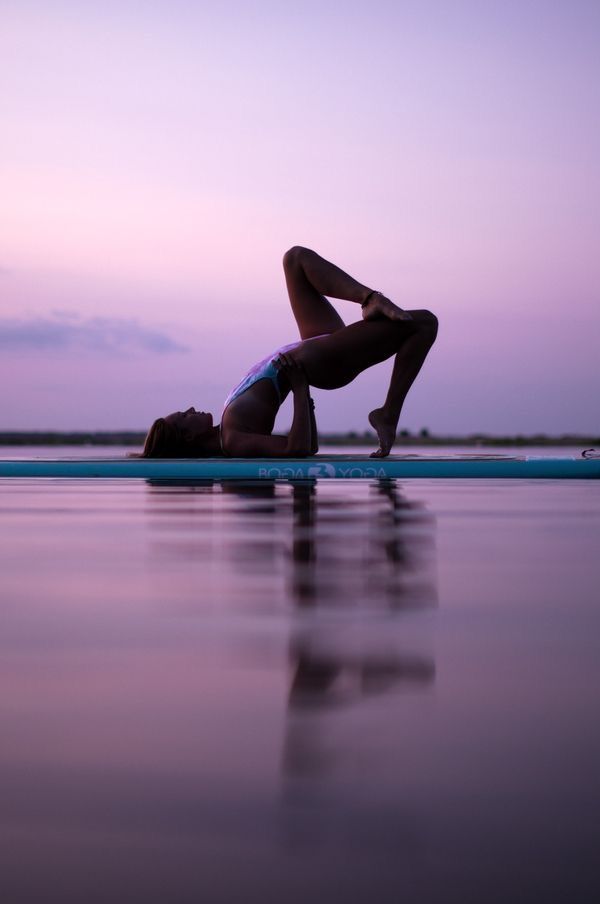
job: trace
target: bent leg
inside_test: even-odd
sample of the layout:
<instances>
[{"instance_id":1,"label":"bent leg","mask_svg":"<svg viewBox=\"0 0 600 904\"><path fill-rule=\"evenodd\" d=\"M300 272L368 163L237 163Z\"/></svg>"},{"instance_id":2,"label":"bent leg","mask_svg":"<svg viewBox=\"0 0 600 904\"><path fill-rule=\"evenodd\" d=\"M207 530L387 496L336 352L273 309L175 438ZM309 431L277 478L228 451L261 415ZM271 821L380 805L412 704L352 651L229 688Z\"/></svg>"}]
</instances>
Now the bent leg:
<instances>
[{"instance_id":1,"label":"bent leg","mask_svg":"<svg viewBox=\"0 0 600 904\"><path fill-rule=\"evenodd\" d=\"M293 313L299 328L301 338L306 339L325 334L336 332L344 327L343 320L324 295L362 303L371 290L359 283L343 271L314 252L300 246L294 246L285 253L283 263L287 288Z\"/></svg>"},{"instance_id":2,"label":"bent leg","mask_svg":"<svg viewBox=\"0 0 600 904\"><path fill-rule=\"evenodd\" d=\"M305 368L310 385L323 389L336 389L348 384L361 372L397 354L411 338L427 336L432 344L433 325L438 320L428 311L411 311L412 319L408 321L393 321L385 319L369 321L363 320L349 325L330 335L310 339L302 344L294 354Z\"/></svg>"},{"instance_id":3,"label":"bent leg","mask_svg":"<svg viewBox=\"0 0 600 904\"><path fill-rule=\"evenodd\" d=\"M438 322L434 315L430 315L431 319L424 321L422 327L404 343L396 354L388 391L383 406L370 412L368 420L377 433L379 441L379 447L372 457L384 457L388 455L396 438L397 427L404 401L426 358L437 336Z\"/></svg>"},{"instance_id":4,"label":"bent leg","mask_svg":"<svg viewBox=\"0 0 600 904\"><path fill-rule=\"evenodd\" d=\"M412 319L408 321L379 320L358 322L327 336L303 343L297 353L306 371L310 384L318 388L331 389L341 387L352 381L360 372L395 355L394 366L386 399L382 407L371 412L369 419L378 434L380 447L376 455L384 456L388 454L394 441L398 422L404 400L437 336L437 318L430 311L410 311Z\"/></svg>"}]
</instances>

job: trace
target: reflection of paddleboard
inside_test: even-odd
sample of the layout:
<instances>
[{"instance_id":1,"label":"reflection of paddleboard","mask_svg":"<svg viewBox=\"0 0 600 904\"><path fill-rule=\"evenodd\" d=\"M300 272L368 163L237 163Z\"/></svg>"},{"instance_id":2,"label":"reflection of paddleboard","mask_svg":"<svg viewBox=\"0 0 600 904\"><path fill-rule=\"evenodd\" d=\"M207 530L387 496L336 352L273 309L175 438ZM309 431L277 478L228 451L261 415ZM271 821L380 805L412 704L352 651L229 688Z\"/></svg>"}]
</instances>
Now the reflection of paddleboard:
<instances>
[{"instance_id":1,"label":"reflection of paddleboard","mask_svg":"<svg viewBox=\"0 0 600 904\"><path fill-rule=\"evenodd\" d=\"M372 459L365 455L318 455L303 459L245 459L223 458L179 459L112 458L0 459L0 477L131 478L166 480L297 479L452 478L579 479L600 478L600 458L515 457L488 455L424 456L420 455L391 456L384 459Z\"/></svg>"}]
</instances>

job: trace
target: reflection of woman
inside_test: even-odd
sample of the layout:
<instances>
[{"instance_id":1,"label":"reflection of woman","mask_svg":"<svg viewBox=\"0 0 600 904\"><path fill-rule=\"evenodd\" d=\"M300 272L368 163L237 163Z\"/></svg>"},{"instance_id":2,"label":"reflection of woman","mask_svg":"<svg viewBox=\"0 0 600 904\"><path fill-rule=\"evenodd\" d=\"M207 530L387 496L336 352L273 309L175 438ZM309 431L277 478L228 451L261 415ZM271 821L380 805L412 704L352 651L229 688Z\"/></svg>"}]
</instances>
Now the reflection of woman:
<instances>
[{"instance_id":1,"label":"reflection of woman","mask_svg":"<svg viewBox=\"0 0 600 904\"><path fill-rule=\"evenodd\" d=\"M295 457L313 454L317 451L316 422L308 388L334 389L348 384L362 371L395 355L395 362L387 395L383 405L370 413L369 421L378 434L379 448L374 456L387 456L392 447L403 402L436 337L438 320L430 311L403 311L382 294L363 285L309 249L295 246L284 255L284 268L291 307L300 332L300 341L284 347L255 366L230 394L226 401L220 425L213 425L212 415L191 408L184 412L176 412L154 422L146 439L144 455L148 457L191 457L225 455L245 457ZM272 435L275 418L282 401L291 390L294 402L293 424L288 436ZM358 303L362 308L362 320L346 326L325 295Z\"/></svg>"}]
</instances>

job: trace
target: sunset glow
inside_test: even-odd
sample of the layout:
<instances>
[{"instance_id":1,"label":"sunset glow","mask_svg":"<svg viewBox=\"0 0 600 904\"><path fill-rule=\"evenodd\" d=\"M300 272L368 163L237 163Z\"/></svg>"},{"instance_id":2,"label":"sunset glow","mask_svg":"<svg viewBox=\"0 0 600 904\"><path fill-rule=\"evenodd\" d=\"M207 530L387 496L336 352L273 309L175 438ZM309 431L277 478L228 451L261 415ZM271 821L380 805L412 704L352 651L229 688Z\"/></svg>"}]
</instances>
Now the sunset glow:
<instances>
[{"instance_id":1,"label":"sunset glow","mask_svg":"<svg viewBox=\"0 0 600 904\"><path fill-rule=\"evenodd\" d=\"M598 55L600 6L581 0L570 3L386 2L227 3L143 2L89 4L25 0L0 11L0 54L3 59L0 238L0 372L3 388L0 429L143 428L161 413L194 404L219 416L224 398L252 363L295 336L281 269L281 254L292 244L307 245L405 307L430 307L440 318L439 342L408 400L400 427L448 432L583 432L597 430L597 358L600 333ZM315 393L322 430L367 429L366 413L383 398L389 367L386 363L337 394ZM340 301L336 305L347 322L359 317L358 308Z\"/></svg>"}]
</instances>

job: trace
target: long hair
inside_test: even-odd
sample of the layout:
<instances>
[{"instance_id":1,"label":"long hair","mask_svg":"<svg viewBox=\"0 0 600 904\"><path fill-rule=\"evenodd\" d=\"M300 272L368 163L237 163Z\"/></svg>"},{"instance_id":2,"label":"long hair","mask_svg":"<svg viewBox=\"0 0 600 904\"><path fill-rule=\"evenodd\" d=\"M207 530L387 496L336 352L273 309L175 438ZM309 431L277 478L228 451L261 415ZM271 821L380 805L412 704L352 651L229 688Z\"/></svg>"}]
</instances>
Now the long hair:
<instances>
[{"instance_id":1,"label":"long hair","mask_svg":"<svg viewBox=\"0 0 600 904\"><path fill-rule=\"evenodd\" d=\"M186 451L189 456L188 445L182 432L177 426L169 423L163 418L158 418L152 425L146 437L142 456L152 458L171 458L186 457Z\"/></svg>"}]
</instances>

